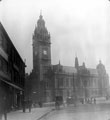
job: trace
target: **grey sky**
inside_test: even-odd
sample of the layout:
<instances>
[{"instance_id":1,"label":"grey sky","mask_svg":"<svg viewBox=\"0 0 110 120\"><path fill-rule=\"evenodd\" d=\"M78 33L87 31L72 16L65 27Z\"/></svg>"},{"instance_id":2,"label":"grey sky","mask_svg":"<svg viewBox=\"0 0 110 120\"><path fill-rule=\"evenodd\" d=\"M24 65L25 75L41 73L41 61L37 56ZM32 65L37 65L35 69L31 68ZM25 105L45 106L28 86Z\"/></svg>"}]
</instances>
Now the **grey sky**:
<instances>
[{"instance_id":1,"label":"grey sky","mask_svg":"<svg viewBox=\"0 0 110 120\"><path fill-rule=\"evenodd\" d=\"M109 36L110 28L110 2L107 0L2 0L2 2L0 2L0 20L5 28L8 34L16 47L23 59L24 59L26 58L26 62L27 66L26 71L29 72L32 70L32 35L36 26L40 13L41 8L42 10L43 17L46 23L46 26L51 35L52 48L52 64L57 64L60 58L61 64L65 65L74 66L75 53L76 54L78 55L80 65L84 61L86 62L86 66L89 67L95 68L98 63L98 62L100 58L105 65L108 72L110 75L110 53L109 55L110 47L110 34Z\"/></svg>"}]
</instances>

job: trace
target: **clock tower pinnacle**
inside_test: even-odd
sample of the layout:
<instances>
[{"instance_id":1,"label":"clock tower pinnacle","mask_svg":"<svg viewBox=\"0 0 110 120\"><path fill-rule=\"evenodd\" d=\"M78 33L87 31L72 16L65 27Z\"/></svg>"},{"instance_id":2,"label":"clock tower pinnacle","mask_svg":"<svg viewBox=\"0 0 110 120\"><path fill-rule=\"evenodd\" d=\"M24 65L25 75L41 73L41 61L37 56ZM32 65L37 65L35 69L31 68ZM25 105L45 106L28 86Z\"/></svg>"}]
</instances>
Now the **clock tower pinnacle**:
<instances>
[{"instance_id":1,"label":"clock tower pinnacle","mask_svg":"<svg viewBox=\"0 0 110 120\"><path fill-rule=\"evenodd\" d=\"M36 72L34 73L38 73L39 79L40 81L45 80L45 79L44 75L50 66L51 64L51 46L50 39L50 35L46 27L45 26L45 22L42 15L41 13L37 22L37 26L35 28L33 36L33 70Z\"/></svg>"}]
</instances>

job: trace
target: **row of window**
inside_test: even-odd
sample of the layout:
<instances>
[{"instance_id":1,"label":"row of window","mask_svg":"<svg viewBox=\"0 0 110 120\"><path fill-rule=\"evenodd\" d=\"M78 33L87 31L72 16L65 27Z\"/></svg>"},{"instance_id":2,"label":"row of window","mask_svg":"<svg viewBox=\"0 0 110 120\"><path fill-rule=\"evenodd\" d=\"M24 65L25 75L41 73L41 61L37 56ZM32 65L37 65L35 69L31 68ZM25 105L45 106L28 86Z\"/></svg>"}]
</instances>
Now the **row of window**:
<instances>
[{"instance_id":1,"label":"row of window","mask_svg":"<svg viewBox=\"0 0 110 120\"><path fill-rule=\"evenodd\" d=\"M1 55L0 58L0 70L9 76L10 76L12 82L15 84L23 87L24 85L24 80L25 70L24 66L25 68L24 64L21 59L19 55L14 47L11 42L12 41L8 41L6 37L3 33L4 32L0 31L0 46L4 51L6 54L7 52L8 60L7 62ZM16 67L14 69L14 63Z\"/></svg>"},{"instance_id":2,"label":"row of window","mask_svg":"<svg viewBox=\"0 0 110 120\"><path fill-rule=\"evenodd\" d=\"M23 67L21 63L21 61L17 53L13 48L11 51L11 56L13 63L14 63L18 66L16 67L20 67L18 68L22 70L23 68Z\"/></svg>"},{"instance_id":3,"label":"row of window","mask_svg":"<svg viewBox=\"0 0 110 120\"><path fill-rule=\"evenodd\" d=\"M65 95L68 97L72 96L74 92L73 90L56 90L55 93L56 91L56 95L66 96ZM97 90L86 91L86 94L89 95L89 93L94 96L95 96L99 95L99 91L100 93L99 89L95 89ZM80 91L82 95L85 93L85 90L81 90L83 91Z\"/></svg>"},{"instance_id":4,"label":"row of window","mask_svg":"<svg viewBox=\"0 0 110 120\"><path fill-rule=\"evenodd\" d=\"M55 83L56 85L56 87L73 87L73 78L62 78L64 77L56 79Z\"/></svg>"},{"instance_id":5,"label":"row of window","mask_svg":"<svg viewBox=\"0 0 110 120\"><path fill-rule=\"evenodd\" d=\"M83 84L84 87L97 87L98 86L98 79L97 78L88 79L85 81L83 79L81 79L81 82ZM86 82L86 83L85 83Z\"/></svg>"},{"instance_id":6,"label":"row of window","mask_svg":"<svg viewBox=\"0 0 110 120\"><path fill-rule=\"evenodd\" d=\"M0 56L0 70L1 70L5 73L7 74L9 72L8 68L8 64L7 61Z\"/></svg>"},{"instance_id":7,"label":"row of window","mask_svg":"<svg viewBox=\"0 0 110 120\"><path fill-rule=\"evenodd\" d=\"M1 46L3 50L9 55L12 55L10 56L12 60L20 69L20 70L25 69L23 67L25 66L22 66L21 61L18 54L17 54L16 50L13 49L15 48L11 48L11 46L6 39L2 33L0 31L0 48ZM9 53L10 52L12 53Z\"/></svg>"},{"instance_id":8,"label":"row of window","mask_svg":"<svg viewBox=\"0 0 110 120\"><path fill-rule=\"evenodd\" d=\"M7 40L5 38L1 32L0 34L0 47L2 47L5 52L8 53L8 48L9 48Z\"/></svg>"},{"instance_id":9,"label":"row of window","mask_svg":"<svg viewBox=\"0 0 110 120\"><path fill-rule=\"evenodd\" d=\"M65 96L65 94L68 98L69 97L73 95L73 90L56 90L55 93L56 91L56 95Z\"/></svg>"},{"instance_id":10,"label":"row of window","mask_svg":"<svg viewBox=\"0 0 110 120\"><path fill-rule=\"evenodd\" d=\"M57 78L55 82L55 86L56 88L59 87L59 88L62 87L70 87L74 86L74 81L73 78L67 78L61 77L63 78L59 77L61 78ZM95 79L85 81L82 79L77 83L77 80L75 83L78 84L78 86L82 84L83 87L83 85L86 87L92 87L90 86L95 87L99 86L98 85L98 82L96 78L93 78ZM86 82L87 82L86 85L84 85L85 83ZM80 82L82 83L79 83Z\"/></svg>"},{"instance_id":11,"label":"row of window","mask_svg":"<svg viewBox=\"0 0 110 120\"><path fill-rule=\"evenodd\" d=\"M23 76L19 75L19 73L15 70L13 70L9 69L9 65L7 61L3 58L0 56L0 70L9 76L10 74L11 76L11 80L15 83L19 85L23 85Z\"/></svg>"}]
</instances>

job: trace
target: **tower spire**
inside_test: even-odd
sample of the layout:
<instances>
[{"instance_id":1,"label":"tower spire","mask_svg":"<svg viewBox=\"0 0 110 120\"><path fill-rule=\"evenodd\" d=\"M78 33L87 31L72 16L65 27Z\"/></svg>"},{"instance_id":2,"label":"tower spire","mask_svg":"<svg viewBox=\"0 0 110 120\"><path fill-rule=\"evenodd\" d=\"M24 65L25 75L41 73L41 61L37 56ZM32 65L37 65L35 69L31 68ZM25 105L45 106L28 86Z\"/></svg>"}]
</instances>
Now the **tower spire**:
<instances>
[{"instance_id":1,"label":"tower spire","mask_svg":"<svg viewBox=\"0 0 110 120\"><path fill-rule=\"evenodd\" d=\"M60 64L60 59L59 61L59 66Z\"/></svg>"},{"instance_id":2,"label":"tower spire","mask_svg":"<svg viewBox=\"0 0 110 120\"><path fill-rule=\"evenodd\" d=\"M40 19L42 19L42 8L40 11Z\"/></svg>"},{"instance_id":3,"label":"tower spire","mask_svg":"<svg viewBox=\"0 0 110 120\"><path fill-rule=\"evenodd\" d=\"M42 8L40 11L40 15L42 15Z\"/></svg>"},{"instance_id":4,"label":"tower spire","mask_svg":"<svg viewBox=\"0 0 110 120\"><path fill-rule=\"evenodd\" d=\"M77 57L77 53L75 51L75 57Z\"/></svg>"},{"instance_id":5,"label":"tower spire","mask_svg":"<svg viewBox=\"0 0 110 120\"><path fill-rule=\"evenodd\" d=\"M78 59L76 55L75 60L75 68L78 69L79 65Z\"/></svg>"}]
</instances>

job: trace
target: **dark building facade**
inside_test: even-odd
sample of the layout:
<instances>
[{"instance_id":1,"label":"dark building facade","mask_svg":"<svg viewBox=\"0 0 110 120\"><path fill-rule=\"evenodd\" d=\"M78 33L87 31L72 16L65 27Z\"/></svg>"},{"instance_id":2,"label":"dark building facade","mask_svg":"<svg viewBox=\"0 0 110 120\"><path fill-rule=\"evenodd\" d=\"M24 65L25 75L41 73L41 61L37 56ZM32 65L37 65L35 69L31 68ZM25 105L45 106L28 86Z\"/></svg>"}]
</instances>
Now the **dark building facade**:
<instances>
[{"instance_id":1,"label":"dark building facade","mask_svg":"<svg viewBox=\"0 0 110 120\"><path fill-rule=\"evenodd\" d=\"M1 93L0 100L3 100L4 98L9 101L5 103L9 104L7 105L7 109L10 110L14 108L18 108L21 107L23 98L24 98L24 92L25 76L25 65L19 54L11 41L9 37L2 24L0 22L0 87Z\"/></svg>"},{"instance_id":2,"label":"dark building facade","mask_svg":"<svg viewBox=\"0 0 110 120\"><path fill-rule=\"evenodd\" d=\"M32 93L31 95L33 102L43 101L42 102L54 101L56 96L62 96L65 102L67 98L89 98L96 97L107 96L109 87L109 79L104 66L102 63L99 63L96 68L97 69L87 68L84 62L82 65L83 66L79 66L78 58L76 56L75 61L75 67L69 66L64 66L60 64L54 65L51 64L51 46L50 35L48 32L46 27L45 26L45 22L42 15L40 15L38 21L37 20L37 25L35 28L33 38L33 68L31 80L32 84Z\"/></svg>"}]
</instances>

